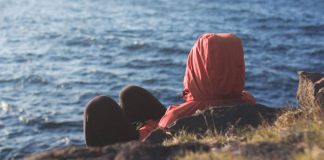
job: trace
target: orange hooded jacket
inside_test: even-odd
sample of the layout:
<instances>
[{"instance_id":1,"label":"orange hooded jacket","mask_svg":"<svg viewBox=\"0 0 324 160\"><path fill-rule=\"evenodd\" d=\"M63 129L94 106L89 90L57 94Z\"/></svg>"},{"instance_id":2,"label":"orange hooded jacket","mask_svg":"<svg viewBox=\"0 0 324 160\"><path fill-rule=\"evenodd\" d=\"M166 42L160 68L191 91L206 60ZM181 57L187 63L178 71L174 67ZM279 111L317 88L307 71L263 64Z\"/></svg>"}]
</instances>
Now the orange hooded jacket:
<instances>
[{"instance_id":1,"label":"orange hooded jacket","mask_svg":"<svg viewBox=\"0 0 324 160\"><path fill-rule=\"evenodd\" d=\"M140 136L140 140L145 139L149 133L157 127L166 128L177 119L192 115L198 110L203 110L209 107L225 105L232 105L242 103L248 103L252 104L256 103L254 98L251 94L244 90L245 78L245 69L243 49L240 39L234 35L225 33L219 34L207 33L200 36L192 48L188 56L187 64L184 79L184 89L183 94L185 102L177 105L171 105L159 122L151 120L147 121L143 128L139 128Z\"/></svg>"}]
</instances>

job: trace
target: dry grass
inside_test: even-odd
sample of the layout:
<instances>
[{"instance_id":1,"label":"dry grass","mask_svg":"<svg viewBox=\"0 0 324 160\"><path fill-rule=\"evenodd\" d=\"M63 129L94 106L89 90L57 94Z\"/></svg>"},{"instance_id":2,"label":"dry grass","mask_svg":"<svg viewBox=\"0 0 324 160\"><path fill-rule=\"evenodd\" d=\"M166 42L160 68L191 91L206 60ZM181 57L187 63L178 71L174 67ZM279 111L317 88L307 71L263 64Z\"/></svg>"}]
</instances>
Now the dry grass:
<instances>
[{"instance_id":1,"label":"dry grass","mask_svg":"<svg viewBox=\"0 0 324 160\"><path fill-rule=\"evenodd\" d=\"M181 156L175 157L176 160L233 160L235 157L235 160L244 160L246 159L240 156L234 155L229 152L206 152L194 153L190 152L186 154Z\"/></svg>"},{"instance_id":2,"label":"dry grass","mask_svg":"<svg viewBox=\"0 0 324 160\"><path fill-rule=\"evenodd\" d=\"M290 109L281 115L273 125L266 124L266 123L256 128L249 127L243 128L230 128L226 133L209 132L204 135L196 135L183 132L173 136L173 138L166 141L162 144L169 145L190 142L199 142L207 144L216 144L214 143L226 144L233 141L240 143L240 145L253 144L260 142L268 142L284 144L293 146L296 150L291 157L291 159L298 160L318 160L324 158L324 118L323 113L317 110L312 111L310 110L296 109L294 110ZM241 160L247 158L240 154L232 155L227 149L222 149L217 151L193 153L186 153L175 158L178 159L184 160L197 159L208 160L215 159Z\"/></svg>"},{"instance_id":3,"label":"dry grass","mask_svg":"<svg viewBox=\"0 0 324 160\"><path fill-rule=\"evenodd\" d=\"M319 148L318 146L314 146L312 147L306 148L304 152L303 153L299 153L295 154L292 158L294 160L319 160L323 159L324 155L324 151L323 148Z\"/></svg>"}]
</instances>

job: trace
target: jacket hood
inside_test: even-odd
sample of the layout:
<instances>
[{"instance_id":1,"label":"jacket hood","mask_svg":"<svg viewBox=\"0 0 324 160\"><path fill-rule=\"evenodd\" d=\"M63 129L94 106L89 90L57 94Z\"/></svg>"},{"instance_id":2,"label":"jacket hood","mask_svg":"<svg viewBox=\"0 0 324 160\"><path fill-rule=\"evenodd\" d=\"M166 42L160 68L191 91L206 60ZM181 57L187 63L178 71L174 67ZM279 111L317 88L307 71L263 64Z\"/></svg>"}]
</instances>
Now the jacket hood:
<instances>
[{"instance_id":1,"label":"jacket hood","mask_svg":"<svg viewBox=\"0 0 324 160\"><path fill-rule=\"evenodd\" d=\"M184 80L184 97L186 101L211 101L224 100L239 99L244 89L245 77L245 69L243 47L240 39L233 34L223 33L219 34L207 33L198 38L191 50L188 57Z\"/></svg>"}]
</instances>

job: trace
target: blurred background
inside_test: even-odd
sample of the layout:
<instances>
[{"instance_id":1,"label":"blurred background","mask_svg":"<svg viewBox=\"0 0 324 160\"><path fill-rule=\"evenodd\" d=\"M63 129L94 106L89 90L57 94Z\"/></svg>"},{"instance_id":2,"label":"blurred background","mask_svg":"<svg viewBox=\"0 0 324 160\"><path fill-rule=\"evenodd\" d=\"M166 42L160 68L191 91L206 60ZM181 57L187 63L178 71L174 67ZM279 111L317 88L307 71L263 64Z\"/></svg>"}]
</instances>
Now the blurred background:
<instances>
[{"instance_id":1,"label":"blurred background","mask_svg":"<svg viewBox=\"0 0 324 160\"><path fill-rule=\"evenodd\" d=\"M117 100L120 89L127 84L135 84L150 90L166 107L171 104L183 102L179 95L182 90L182 84L187 55L198 36L207 32L230 32L239 36L243 41L246 66L246 88L256 96L258 102L273 107L297 104L295 98L298 82L297 71L302 70L316 72L324 72L324 3L320 0L280 0L276 1L256 0L219 0L215 1L201 0L157 0L153 1L145 0L42 0L0 0L0 159L15 159L37 151L72 145L84 146L82 123L84 105L93 97L99 95L109 95Z\"/></svg>"}]
</instances>

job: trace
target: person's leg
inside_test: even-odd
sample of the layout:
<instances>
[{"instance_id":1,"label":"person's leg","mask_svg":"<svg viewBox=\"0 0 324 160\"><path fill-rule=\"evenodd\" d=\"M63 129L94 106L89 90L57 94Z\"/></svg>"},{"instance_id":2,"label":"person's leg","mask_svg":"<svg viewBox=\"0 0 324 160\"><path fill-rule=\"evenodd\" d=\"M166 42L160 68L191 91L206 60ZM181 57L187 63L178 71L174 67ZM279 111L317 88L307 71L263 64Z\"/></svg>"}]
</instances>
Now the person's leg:
<instances>
[{"instance_id":1,"label":"person's leg","mask_svg":"<svg viewBox=\"0 0 324 160\"><path fill-rule=\"evenodd\" d=\"M131 85L124 87L120 93L119 98L120 104L122 108L131 122L143 122L151 119L154 120L158 120L165 114L166 108L149 92L143 88L137 86Z\"/></svg>"},{"instance_id":2,"label":"person's leg","mask_svg":"<svg viewBox=\"0 0 324 160\"><path fill-rule=\"evenodd\" d=\"M84 114L84 130L86 145L89 146L104 146L110 144L119 142L123 142L133 140L137 140L139 135L138 131L133 127L127 118L124 112L116 102L110 98L105 96L98 96L89 102L85 109Z\"/></svg>"}]
</instances>

